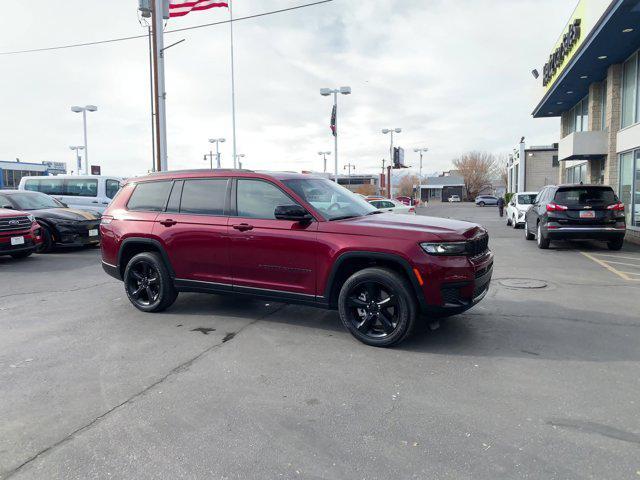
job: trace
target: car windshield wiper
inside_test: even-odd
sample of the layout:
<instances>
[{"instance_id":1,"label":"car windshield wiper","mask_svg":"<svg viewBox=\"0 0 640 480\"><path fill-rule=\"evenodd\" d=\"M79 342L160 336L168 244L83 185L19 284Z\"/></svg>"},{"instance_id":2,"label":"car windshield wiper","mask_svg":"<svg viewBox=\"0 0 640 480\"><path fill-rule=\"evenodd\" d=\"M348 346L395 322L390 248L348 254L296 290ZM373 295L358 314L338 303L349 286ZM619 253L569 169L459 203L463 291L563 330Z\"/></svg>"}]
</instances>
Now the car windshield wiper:
<instances>
[{"instance_id":1,"label":"car windshield wiper","mask_svg":"<svg viewBox=\"0 0 640 480\"><path fill-rule=\"evenodd\" d=\"M329 221L342 220L351 218L355 218L360 216L362 215L343 215L345 216L333 217L335 218L330 218Z\"/></svg>"},{"instance_id":2,"label":"car windshield wiper","mask_svg":"<svg viewBox=\"0 0 640 480\"><path fill-rule=\"evenodd\" d=\"M366 214L367 216L376 214L380 214L384 213L384 212L377 210L373 210L375 211L372 211Z\"/></svg>"}]
</instances>

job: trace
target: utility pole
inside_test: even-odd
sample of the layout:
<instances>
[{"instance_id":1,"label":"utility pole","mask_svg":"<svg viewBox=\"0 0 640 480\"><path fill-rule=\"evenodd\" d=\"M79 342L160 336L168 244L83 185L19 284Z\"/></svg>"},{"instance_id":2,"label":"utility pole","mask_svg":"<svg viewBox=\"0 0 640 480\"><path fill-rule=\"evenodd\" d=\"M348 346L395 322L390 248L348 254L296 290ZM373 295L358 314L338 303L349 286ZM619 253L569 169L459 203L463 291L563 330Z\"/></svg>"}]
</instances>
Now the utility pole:
<instances>
[{"instance_id":1,"label":"utility pole","mask_svg":"<svg viewBox=\"0 0 640 480\"><path fill-rule=\"evenodd\" d=\"M327 161L326 157L327 155L331 155L331 152L329 151L322 151L317 154L323 156L323 172L326 173L327 169Z\"/></svg>"},{"instance_id":2,"label":"utility pole","mask_svg":"<svg viewBox=\"0 0 640 480\"><path fill-rule=\"evenodd\" d=\"M204 157L204 161L208 160L207 159L207 157L209 157L210 165L210 169L213 169L213 157L214 155L212 151L210 151L209 154L205 154Z\"/></svg>"}]
</instances>

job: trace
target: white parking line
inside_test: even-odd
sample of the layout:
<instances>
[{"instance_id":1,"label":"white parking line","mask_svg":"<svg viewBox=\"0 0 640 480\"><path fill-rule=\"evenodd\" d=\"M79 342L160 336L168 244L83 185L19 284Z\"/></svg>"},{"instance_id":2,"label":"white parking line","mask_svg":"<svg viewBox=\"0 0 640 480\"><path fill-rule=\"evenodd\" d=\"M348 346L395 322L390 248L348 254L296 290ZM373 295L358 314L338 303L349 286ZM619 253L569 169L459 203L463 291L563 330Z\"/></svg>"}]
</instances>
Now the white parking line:
<instances>
[{"instance_id":1,"label":"white parking line","mask_svg":"<svg viewBox=\"0 0 640 480\"><path fill-rule=\"evenodd\" d=\"M607 260L606 261L607 263L611 264L626 265L626 266L639 267L640 269L640 264L634 264L622 262L618 262Z\"/></svg>"},{"instance_id":2,"label":"white parking line","mask_svg":"<svg viewBox=\"0 0 640 480\"><path fill-rule=\"evenodd\" d=\"M640 273L628 272L620 272L628 275L633 275L640 276Z\"/></svg>"},{"instance_id":3,"label":"white parking line","mask_svg":"<svg viewBox=\"0 0 640 480\"><path fill-rule=\"evenodd\" d=\"M620 259L624 259L640 261L640 257L632 257L610 254L594 253L594 255L598 256L611 257Z\"/></svg>"},{"instance_id":4,"label":"white parking line","mask_svg":"<svg viewBox=\"0 0 640 480\"><path fill-rule=\"evenodd\" d=\"M636 279L629 276L624 272L618 270L602 259L599 259L592 255L585 252L579 252L583 255L600 265L621 278L628 281L635 282L640 282L640 278ZM609 263L614 263L613 261Z\"/></svg>"}]
</instances>

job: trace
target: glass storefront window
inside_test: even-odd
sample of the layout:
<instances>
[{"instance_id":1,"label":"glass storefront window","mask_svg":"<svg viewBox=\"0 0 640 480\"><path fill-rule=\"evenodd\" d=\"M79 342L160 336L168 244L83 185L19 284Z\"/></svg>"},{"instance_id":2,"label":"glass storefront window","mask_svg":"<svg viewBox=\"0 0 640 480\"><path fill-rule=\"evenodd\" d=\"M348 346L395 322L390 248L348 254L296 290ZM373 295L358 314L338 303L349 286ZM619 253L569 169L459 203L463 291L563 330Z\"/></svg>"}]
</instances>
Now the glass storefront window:
<instances>
[{"instance_id":1,"label":"glass storefront window","mask_svg":"<svg viewBox=\"0 0 640 480\"><path fill-rule=\"evenodd\" d=\"M633 214L633 225L640 228L640 150L635 151L635 172L634 191Z\"/></svg>"},{"instance_id":2,"label":"glass storefront window","mask_svg":"<svg viewBox=\"0 0 640 480\"><path fill-rule=\"evenodd\" d=\"M624 203L625 207L625 212L627 224L631 226L631 216L633 209L632 195L633 187L633 180L634 156L633 152L628 152L620 155L620 178L619 195L620 201Z\"/></svg>"},{"instance_id":3,"label":"glass storefront window","mask_svg":"<svg viewBox=\"0 0 640 480\"><path fill-rule=\"evenodd\" d=\"M622 101L622 113L621 124L622 128L632 125L636 122L636 110L638 78L637 71L637 59L638 55L634 54L631 58L624 63L623 70Z\"/></svg>"},{"instance_id":4,"label":"glass storefront window","mask_svg":"<svg viewBox=\"0 0 640 480\"><path fill-rule=\"evenodd\" d=\"M601 100L601 130L607 130L606 123L606 119L607 97L607 82L605 79L602 83Z\"/></svg>"}]
</instances>

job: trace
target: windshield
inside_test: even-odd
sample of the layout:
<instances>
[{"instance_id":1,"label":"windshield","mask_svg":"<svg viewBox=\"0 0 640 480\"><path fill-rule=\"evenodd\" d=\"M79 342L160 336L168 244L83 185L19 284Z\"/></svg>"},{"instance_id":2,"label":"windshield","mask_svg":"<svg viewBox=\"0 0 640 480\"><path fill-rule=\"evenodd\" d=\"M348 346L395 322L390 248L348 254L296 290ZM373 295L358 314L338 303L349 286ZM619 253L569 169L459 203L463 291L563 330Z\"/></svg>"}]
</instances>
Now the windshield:
<instances>
[{"instance_id":1,"label":"windshield","mask_svg":"<svg viewBox=\"0 0 640 480\"><path fill-rule=\"evenodd\" d=\"M518 195L518 204L525 205L530 205L534 203L537 195L535 194L522 194Z\"/></svg>"},{"instance_id":2,"label":"windshield","mask_svg":"<svg viewBox=\"0 0 640 480\"><path fill-rule=\"evenodd\" d=\"M62 208L65 206L47 194L35 193L16 193L11 195L11 199L19 210L30 210L56 208Z\"/></svg>"},{"instance_id":3,"label":"windshield","mask_svg":"<svg viewBox=\"0 0 640 480\"><path fill-rule=\"evenodd\" d=\"M284 180L283 183L303 199L311 205L328 220L335 220L366 215L377 210L375 207L359 196L327 179L315 178L304 179L296 179Z\"/></svg>"}]
</instances>

